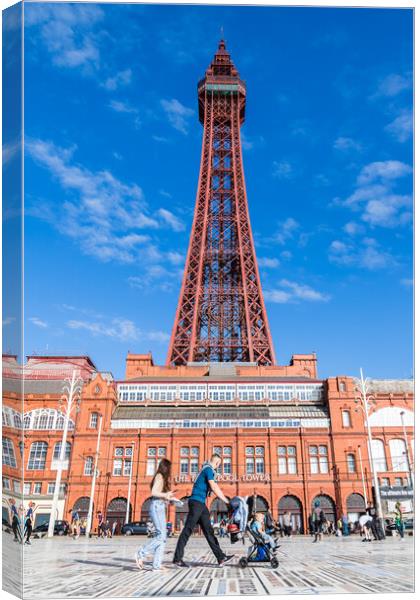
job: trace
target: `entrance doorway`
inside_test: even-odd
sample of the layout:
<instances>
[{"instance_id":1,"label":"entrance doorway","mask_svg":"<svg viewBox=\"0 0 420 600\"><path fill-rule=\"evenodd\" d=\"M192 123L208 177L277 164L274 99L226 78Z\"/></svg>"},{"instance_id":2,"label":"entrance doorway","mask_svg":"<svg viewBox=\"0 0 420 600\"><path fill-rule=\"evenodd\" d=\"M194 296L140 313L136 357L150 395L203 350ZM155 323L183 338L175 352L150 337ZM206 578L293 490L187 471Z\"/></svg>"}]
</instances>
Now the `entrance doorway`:
<instances>
[{"instance_id":1,"label":"entrance doorway","mask_svg":"<svg viewBox=\"0 0 420 600\"><path fill-rule=\"evenodd\" d=\"M90 498L88 497L81 497L75 501L73 508L73 511L77 511L79 515L80 519L88 518L87 517L89 508ZM94 514L94 511L92 511L92 514Z\"/></svg>"},{"instance_id":2,"label":"entrance doorway","mask_svg":"<svg viewBox=\"0 0 420 600\"><path fill-rule=\"evenodd\" d=\"M127 503L127 499L122 497L118 497L113 499L112 499L107 508L106 515L105 519L108 520L111 528L114 522L117 521L116 533L120 532L122 527L125 523L126 517ZM131 521L132 512L132 508L130 503L128 521Z\"/></svg>"},{"instance_id":3,"label":"entrance doorway","mask_svg":"<svg viewBox=\"0 0 420 600\"><path fill-rule=\"evenodd\" d=\"M291 524L293 533L303 533L303 510L301 501L297 497L293 495L284 495L280 500L278 504L278 520L283 527L283 518L286 512L291 512Z\"/></svg>"},{"instance_id":4,"label":"entrance doorway","mask_svg":"<svg viewBox=\"0 0 420 600\"><path fill-rule=\"evenodd\" d=\"M357 493L353 493L348 496L346 503L347 515L349 522L355 523L359 520L360 516L366 512L366 508L364 498L361 494Z\"/></svg>"}]
</instances>

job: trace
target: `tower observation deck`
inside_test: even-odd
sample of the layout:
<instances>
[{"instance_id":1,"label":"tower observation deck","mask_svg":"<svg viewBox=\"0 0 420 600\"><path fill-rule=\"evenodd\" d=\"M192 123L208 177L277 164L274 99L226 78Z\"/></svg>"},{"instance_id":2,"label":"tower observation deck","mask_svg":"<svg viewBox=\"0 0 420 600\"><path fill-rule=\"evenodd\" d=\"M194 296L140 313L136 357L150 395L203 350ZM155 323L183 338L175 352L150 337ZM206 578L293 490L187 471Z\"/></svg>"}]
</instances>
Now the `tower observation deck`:
<instances>
[{"instance_id":1,"label":"tower observation deck","mask_svg":"<svg viewBox=\"0 0 420 600\"><path fill-rule=\"evenodd\" d=\"M240 128L245 118L246 88L226 49L225 42L221 40L217 51L204 77L198 84L199 118L204 127L200 170L194 217L181 290L166 363L180 366L192 362L252 362L261 365L275 365L275 358L260 281L250 222L244 176L240 134Z\"/></svg>"}]
</instances>

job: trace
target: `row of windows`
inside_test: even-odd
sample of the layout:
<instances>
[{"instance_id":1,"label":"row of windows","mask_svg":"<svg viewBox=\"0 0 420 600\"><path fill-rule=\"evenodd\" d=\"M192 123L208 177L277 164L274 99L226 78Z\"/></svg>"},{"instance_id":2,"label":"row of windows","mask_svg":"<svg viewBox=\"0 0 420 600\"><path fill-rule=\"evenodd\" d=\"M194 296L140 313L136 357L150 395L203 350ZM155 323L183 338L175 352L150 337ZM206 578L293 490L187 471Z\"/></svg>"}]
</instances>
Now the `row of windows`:
<instances>
[{"instance_id":1,"label":"row of windows","mask_svg":"<svg viewBox=\"0 0 420 600\"><path fill-rule=\"evenodd\" d=\"M45 482L24 482L23 487L23 495L40 495L44 492L45 494ZM55 482L47 482L47 488L46 495L53 495L55 488ZM21 490L20 482L12 479L13 491L20 494ZM11 490L11 483L9 478L3 477L2 483L5 490ZM63 483L60 486L60 495L65 495L67 488L67 484Z\"/></svg>"},{"instance_id":2,"label":"row of windows","mask_svg":"<svg viewBox=\"0 0 420 600\"><path fill-rule=\"evenodd\" d=\"M208 399L212 401L232 401L238 399L244 401L257 401L267 399L276 401L301 400L321 400L323 388L322 384L291 384L287 385L273 384L262 385L258 384L230 384L172 385L120 384L118 388L120 401L127 402L142 402L147 399L164 402L179 399L185 401L202 401Z\"/></svg>"},{"instance_id":3,"label":"row of windows","mask_svg":"<svg viewBox=\"0 0 420 600\"><path fill-rule=\"evenodd\" d=\"M62 413L53 409L38 409L25 414L23 420L23 425L26 430L63 430L65 417ZM2 420L3 426L12 427L18 429L22 429L22 419L20 413L8 407L4 406L2 409ZM90 416L89 427L93 429L97 428L99 416L98 412L92 412ZM74 422L70 420L69 425L69 429L74 429Z\"/></svg>"}]
</instances>

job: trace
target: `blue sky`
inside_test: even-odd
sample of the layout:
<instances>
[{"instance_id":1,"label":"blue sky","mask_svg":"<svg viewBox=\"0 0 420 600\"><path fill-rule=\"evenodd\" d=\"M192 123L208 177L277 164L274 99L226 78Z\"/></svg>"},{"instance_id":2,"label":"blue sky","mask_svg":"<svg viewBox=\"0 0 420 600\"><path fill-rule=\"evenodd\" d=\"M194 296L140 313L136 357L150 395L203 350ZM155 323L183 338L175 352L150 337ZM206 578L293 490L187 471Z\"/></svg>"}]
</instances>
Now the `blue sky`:
<instances>
[{"instance_id":1,"label":"blue sky","mask_svg":"<svg viewBox=\"0 0 420 600\"><path fill-rule=\"evenodd\" d=\"M202 128L198 121L196 86L214 54L223 26L228 49L248 88L246 121L243 130L244 162L250 212L277 361L286 365L292 353L318 352L320 375L355 374L362 365L367 375L378 377L411 377L412 369L412 15L410 10L298 8L26 4L25 17L25 169L26 215L25 224L26 354L51 352L88 353L99 368L123 377L126 352L153 352L156 363L164 362L176 306L193 213L199 166Z\"/></svg>"}]
</instances>

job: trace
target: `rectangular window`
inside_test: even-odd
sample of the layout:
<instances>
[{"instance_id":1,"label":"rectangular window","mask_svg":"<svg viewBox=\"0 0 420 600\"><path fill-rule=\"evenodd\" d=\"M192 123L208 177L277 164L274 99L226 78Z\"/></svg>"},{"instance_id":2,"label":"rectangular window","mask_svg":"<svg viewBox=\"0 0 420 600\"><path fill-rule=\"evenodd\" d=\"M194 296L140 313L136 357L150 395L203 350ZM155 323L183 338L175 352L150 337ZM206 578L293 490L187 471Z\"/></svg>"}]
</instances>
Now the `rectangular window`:
<instances>
[{"instance_id":1,"label":"rectangular window","mask_svg":"<svg viewBox=\"0 0 420 600\"><path fill-rule=\"evenodd\" d=\"M347 428L351 426L350 421L350 412L347 410L343 410L342 413L342 426Z\"/></svg>"},{"instance_id":2,"label":"rectangular window","mask_svg":"<svg viewBox=\"0 0 420 600\"><path fill-rule=\"evenodd\" d=\"M183 458L181 458L180 463L180 471L181 475L188 475L189 473L189 459Z\"/></svg>"},{"instance_id":3,"label":"rectangular window","mask_svg":"<svg viewBox=\"0 0 420 600\"><path fill-rule=\"evenodd\" d=\"M31 491L31 483L29 482L25 482L23 486L23 494L26 495L30 495Z\"/></svg>"},{"instance_id":4,"label":"rectangular window","mask_svg":"<svg viewBox=\"0 0 420 600\"><path fill-rule=\"evenodd\" d=\"M13 491L16 493L20 493L21 491L21 485L20 481L14 480L13 481Z\"/></svg>"},{"instance_id":5,"label":"rectangular window","mask_svg":"<svg viewBox=\"0 0 420 600\"><path fill-rule=\"evenodd\" d=\"M129 476L131 472L131 469L132 461L127 459L125 460L124 461L124 470L123 472L124 476Z\"/></svg>"},{"instance_id":6,"label":"rectangular window","mask_svg":"<svg viewBox=\"0 0 420 600\"><path fill-rule=\"evenodd\" d=\"M159 447L158 450L158 456L161 457L165 457L166 455L166 447Z\"/></svg>"},{"instance_id":7,"label":"rectangular window","mask_svg":"<svg viewBox=\"0 0 420 600\"><path fill-rule=\"evenodd\" d=\"M92 429L96 429L98 424L98 413L96 412L92 412L90 416L90 420L89 427Z\"/></svg>"},{"instance_id":8,"label":"rectangular window","mask_svg":"<svg viewBox=\"0 0 420 600\"><path fill-rule=\"evenodd\" d=\"M313 474L318 474L319 470L318 462L318 458L315 456L310 456L310 472Z\"/></svg>"},{"instance_id":9,"label":"rectangular window","mask_svg":"<svg viewBox=\"0 0 420 600\"><path fill-rule=\"evenodd\" d=\"M223 458L223 472L228 475L232 474L232 463L231 458L227 457Z\"/></svg>"},{"instance_id":10,"label":"rectangular window","mask_svg":"<svg viewBox=\"0 0 420 600\"><path fill-rule=\"evenodd\" d=\"M47 493L48 495L52 495L54 494L55 484L56 483L50 482L48 484Z\"/></svg>"},{"instance_id":11,"label":"rectangular window","mask_svg":"<svg viewBox=\"0 0 420 600\"><path fill-rule=\"evenodd\" d=\"M256 469L256 473L259 474L263 474L264 472L264 458L258 457L255 459Z\"/></svg>"},{"instance_id":12,"label":"rectangular window","mask_svg":"<svg viewBox=\"0 0 420 600\"><path fill-rule=\"evenodd\" d=\"M124 448L122 447L116 447L115 450L114 455L118 457L120 457L124 455Z\"/></svg>"},{"instance_id":13,"label":"rectangular window","mask_svg":"<svg viewBox=\"0 0 420 600\"><path fill-rule=\"evenodd\" d=\"M388 487L390 486L390 479L388 478L382 478L381 481L381 486Z\"/></svg>"},{"instance_id":14,"label":"rectangular window","mask_svg":"<svg viewBox=\"0 0 420 600\"><path fill-rule=\"evenodd\" d=\"M42 488L42 482L35 482L33 486L33 493L34 495L38 495L41 494Z\"/></svg>"},{"instance_id":15,"label":"rectangular window","mask_svg":"<svg viewBox=\"0 0 420 600\"><path fill-rule=\"evenodd\" d=\"M89 456L85 458L84 467L84 475L87 476L91 476L93 473L93 457Z\"/></svg>"},{"instance_id":16,"label":"rectangular window","mask_svg":"<svg viewBox=\"0 0 420 600\"><path fill-rule=\"evenodd\" d=\"M3 485L3 488L6 490L10 490L10 480L8 479L9 478L3 477L2 481Z\"/></svg>"},{"instance_id":17,"label":"rectangular window","mask_svg":"<svg viewBox=\"0 0 420 600\"><path fill-rule=\"evenodd\" d=\"M146 471L146 476L153 476L155 473L156 467L156 463L155 459L148 458L147 460Z\"/></svg>"},{"instance_id":18,"label":"rectangular window","mask_svg":"<svg viewBox=\"0 0 420 600\"><path fill-rule=\"evenodd\" d=\"M249 474L254 474L254 459L252 458L246 458L246 473Z\"/></svg>"},{"instance_id":19,"label":"rectangular window","mask_svg":"<svg viewBox=\"0 0 420 600\"><path fill-rule=\"evenodd\" d=\"M198 459L194 458L191 458L190 461L190 470L191 474L195 474L198 473L199 468Z\"/></svg>"},{"instance_id":20,"label":"rectangular window","mask_svg":"<svg viewBox=\"0 0 420 600\"><path fill-rule=\"evenodd\" d=\"M181 447L180 453L181 457L189 456L189 447Z\"/></svg>"},{"instance_id":21,"label":"rectangular window","mask_svg":"<svg viewBox=\"0 0 420 600\"><path fill-rule=\"evenodd\" d=\"M296 474L297 470L296 453L296 446L279 446L277 451L279 457L278 462L279 470L279 474L285 474L287 473L292 474Z\"/></svg>"},{"instance_id":22,"label":"rectangular window","mask_svg":"<svg viewBox=\"0 0 420 600\"><path fill-rule=\"evenodd\" d=\"M123 463L122 459L114 459L113 464L113 475L116 476L121 476L122 474L122 463Z\"/></svg>"},{"instance_id":23,"label":"rectangular window","mask_svg":"<svg viewBox=\"0 0 420 600\"><path fill-rule=\"evenodd\" d=\"M399 477L396 477L395 480L395 486L402 486L403 484L403 479Z\"/></svg>"},{"instance_id":24,"label":"rectangular window","mask_svg":"<svg viewBox=\"0 0 420 600\"><path fill-rule=\"evenodd\" d=\"M125 456L128 457L132 457L133 453L133 447L131 446L125 448Z\"/></svg>"},{"instance_id":25,"label":"rectangular window","mask_svg":"<svg viewBox=\"0 0 420 600\"><path fill-rule=\"evenodd\" d=\"M152 457L156 456L156 447L149 447L147 451L147 456Z\"/></svg>"}]
</instances>

